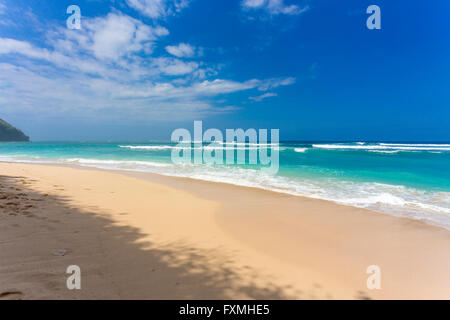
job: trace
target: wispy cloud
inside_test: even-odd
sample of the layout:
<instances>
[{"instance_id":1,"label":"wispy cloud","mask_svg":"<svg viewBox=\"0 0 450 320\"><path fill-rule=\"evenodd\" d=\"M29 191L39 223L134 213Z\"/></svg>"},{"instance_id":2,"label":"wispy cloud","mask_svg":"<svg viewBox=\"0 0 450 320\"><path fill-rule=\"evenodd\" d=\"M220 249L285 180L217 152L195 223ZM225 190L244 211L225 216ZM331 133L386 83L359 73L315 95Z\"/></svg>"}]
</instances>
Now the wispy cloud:
<instances>
[{"instance_id":1,"label":"wispy cloud","mask_svg":"<svg viewBox=\"0 0 450 320\"><path fill-rule=\"evenodd\" d=\"M273 89L282 86L288 86L294 84L296 80L294 77L288 77L286 78L273 78L263 81L258 85L258 89L261 91L265 91Z\"/></svg>"},{"instance_id":2,"label":"wispy cloud","mask_svg":"<svg viewBox=\"0 0 450 320\"><path fill-rule=\"evenodd\" d=\"M275 93L267 93L254 97L249 97L249 99L254 101L259 102L267 98L271 97L275 97L278 95Z\"/></svg>"},{"instance_id":3,"label":"wispy cloud","mask_svg":"<svg viewBox=\"0 0 450 320\"><path fill-rule=\"evenodd\" d=\"M172 55L173 55L180 58L183 57L191 57L195 55L195 47L185 43L181 43L175 46L166 46L166 51Z\"/></svg>"},{"instance_id":4,"label":"wispy cloud","mask_svg":"<svg viewBox=\"0 0 450 320\"><path fill-rule=\"evenodd\" d=\"M83 17L83 29L73 30L55 26L45 31L40 42L13 38L0 37L0 112L15 114L20 113L37 116L73 115L77 117L94 118L114 118L123 121L129 120L156 119L160 121L172 121L194 119L192 118L236 111L237 107L227 106L226 102L216 104L217 98L231 93L254 90L267 91L282 86L294 84L295 79L291 77L281 78L257 79L238 81L219 78L220 67L200 61L190 61L189 57L199 57L198 48L185 43L163 47L174 57L169 57L165 54L158 56L155 49L165 37L169 36L169 30L157 24L151 25L114 10L105 16L93 18ZM178 4L180 9L188 3L178 1L171 4Z\"/></svg>"},{"instance_id":5,"label":"wispy cloud","mask_svg":"<svg viewBox=\"0 0 450 320\"><path fill-rule=\"evenodd\" d=\"M7 16L7 7L5 3L1 0L0 1L0 26L14 26L15 24L13 20L8 17Z\"/></svg>"},{"instance_id":6,"label":"wispy cloud","mask_svg":"<svg viewBox=\"0 0 450 320\"><path fill-rule=\"evenodd\" d=\"M154 60L154 63L161 72L167 75L177 75L179 76L191 73L198 69L199 65L195 62L185 62L181 60L177 59L167 58L158 58Z\"/></svg>"},{"instance_id":7,"label":"wispy cloud","mask_svg":"<svg viewBox=\"0 0 450 320\"><path fill-rule=\"evenodd\" d=\"M48 114L52 116L65 115L75 115L79 117L93 118L98 117L102 119L109 118L124 121L130 120L134 121L155 118L161 121L173 121L193 119L199 116L205 116L236 111L235 107L218 107L211 103L208 98L233 92L248 90L254 88L260 84L260 80L242 83L226 80L203 81L181 86L168 82L156 82L148 81L138 84L105 78L94 79L84 74L74 74L70 77L65 74L59 74L45 75L45 69L33 71L26 68L5 63L0 63L0 104L3 113L16 113L25 112L33 115Z\"/></svg>"},{"instance_id":8,"label":"wispy cloud","mask_svg":"<svg viewBox=\"0 0 450 320\"><path fill-rule=\"evenodd\" d=\"M145 16L155 19L175 14L179 12L183 9L189 6L190 1L186 0L126 0L127 4L131 7L138 11Z\"/></svg>"},{"instance_id":9,"label":"wispy cloud","mask_svg":"<svg viewBox=\"0 0 450 320\"><path fill-rule=\"evenodd\" d=\"M272 15L286 14L287 15L297 15L302 13L308 10L309 8L308 6L302 7L294 4L286 5L283 0L243 0L242 5L243 9L248 10L263 10L268 13Z\"/></svg>"}]
</instances>

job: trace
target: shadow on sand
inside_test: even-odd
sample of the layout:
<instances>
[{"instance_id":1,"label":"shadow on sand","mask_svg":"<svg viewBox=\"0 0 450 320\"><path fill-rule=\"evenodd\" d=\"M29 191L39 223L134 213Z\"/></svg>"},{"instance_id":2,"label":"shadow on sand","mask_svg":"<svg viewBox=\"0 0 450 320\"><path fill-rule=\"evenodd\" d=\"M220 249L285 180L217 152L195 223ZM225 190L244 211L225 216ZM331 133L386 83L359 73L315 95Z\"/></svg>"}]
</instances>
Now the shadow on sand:
<instances>
[{"instance_id":1,"label":"shadow on sand","mask_svg":"<svg viewBox=\"0 0 450 320\"><path fill-rule=\"evenodd\" d=\"M29 187L37 181L18 176L0 176L0 299L187 299L287 299L302 296L302 292L294 291L289 287L278 287L272 280L263 277L249 267L236 268L232 256L220 247L210 250L200 250L189 246L181 242L160 244L152 241L152 236L142 234L138 229L118 224L96 208L91 208L87 212L73 206L67 198L38 193ZM77 265L81 267L82 290L68 290L66 286L67 277L66 270L69 265Z\"/></svg>"}]
</instances>

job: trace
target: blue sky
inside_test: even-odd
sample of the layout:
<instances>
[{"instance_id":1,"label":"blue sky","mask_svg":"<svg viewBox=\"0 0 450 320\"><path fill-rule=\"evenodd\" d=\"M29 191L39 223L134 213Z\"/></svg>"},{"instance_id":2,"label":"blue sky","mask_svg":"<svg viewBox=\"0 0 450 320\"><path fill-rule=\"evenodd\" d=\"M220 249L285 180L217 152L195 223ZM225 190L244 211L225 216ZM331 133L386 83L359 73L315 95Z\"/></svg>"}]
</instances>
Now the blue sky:
<instances>
[{"instance_id":1,"label":"blue sky","mask_svg":"<svg viewBox=\"0 0 450 320\"><path fill-rule=\"evenodd\" d=\"M229 128L279 128L281 140L373 140L450 141L450 35L448 23L450 16L450 1L364 0L232 0L222 1L200 0L47 0L0 0L0 117L20 127L35 140L168 140L173 129L180 127L191 128L194 120L204 120L204 127ZM373 3L381 8L381 30L368 30L366 8ZM81 8L81 30L67 29L67 7L73 3Z\"/></svg>"}]
</instances>

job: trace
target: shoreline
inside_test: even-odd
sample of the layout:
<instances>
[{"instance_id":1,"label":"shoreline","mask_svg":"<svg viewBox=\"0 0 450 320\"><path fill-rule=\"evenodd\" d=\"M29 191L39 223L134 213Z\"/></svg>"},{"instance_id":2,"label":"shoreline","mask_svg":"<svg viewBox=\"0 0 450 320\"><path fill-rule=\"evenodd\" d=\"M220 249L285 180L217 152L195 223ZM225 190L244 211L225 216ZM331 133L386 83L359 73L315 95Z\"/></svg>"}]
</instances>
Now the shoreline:
<instances>
[{"instance_id":1,"label":"shoreline","mask_svg":"<svg viewBox=\"0 0 450 320\"><path fill-rule=\"evenodd\" d=\"M227 187L248 189L251 190L258 190L263 192L267 192L295 198L308 199L315 201L330 203L334 205L341 206L364 211L368 213L385 215L401 219L405 219L412 222L424 223L425 225L450 231L450 229L432 222L413 218L406 216L401 216L379 210L355 206L341 203L331 200L290 193L257 186L250 186L221 181L213 181L205 179L172 175L160 173L140 171L136 170L118 169L102 168L90 166L85 166L77 164L63 163L36 163L22 162L0 161L0 163L33 165L44 166L65 167L82 170L95 171L102 171L122 174L128 176L141 178L152 181L157 181L174 186L178 185L171 182L178 180L187 182L184 185L197 182L209 184L218 184Z\"/></svg>"},{"instance_id":2,"label":"shoreline","mask_svg":"<svg viewBox=\"0 0 450 320\"><path fill-rule=\"evenodd\" d=\"M10 298L66 298L109 299L113 298L176 299L422 299L450 299L450 234L448 230L415 220L337 204L329 201L283 194L261 189L150 173L100 169L67 165L0 163L0 174L8 183L1 180L3 193L7 185L16 189L19 180L21 191L11 192L26 194L26 198L42 198L41 207L31 207L31 217L22 217L20 210L14 215L1 216L3 224L0 236L0 275L1 291L23 292ZM66 290L64 272L68 262L78 262L89 278L88 285L78 292ZM366 267L379 264L382 272L382 290L366 289ZM50 253L59 247L67 247L67 255L56 257ZM39 270L31 268L36 262L46 266ZM144 277L157 272L159 279ZM28 260L24 252L32 254L35 259ZM50 260L59 266L46 265ZM37 253L34 243L40 243ZM32 224L36 218L40 225ZM61 217L61 211L68 212ZM47 279L39 274L49 275Z\"/></svg>"}]
</instances>

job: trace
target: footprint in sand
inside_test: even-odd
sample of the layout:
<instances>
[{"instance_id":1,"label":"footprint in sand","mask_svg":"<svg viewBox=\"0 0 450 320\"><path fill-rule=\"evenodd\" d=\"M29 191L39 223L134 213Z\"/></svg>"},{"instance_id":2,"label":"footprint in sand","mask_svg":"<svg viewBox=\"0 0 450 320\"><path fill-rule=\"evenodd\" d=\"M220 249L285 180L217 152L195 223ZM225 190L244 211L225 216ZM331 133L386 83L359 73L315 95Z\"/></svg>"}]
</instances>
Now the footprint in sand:
<instances>
[{"instance_id":1,"label":"footprint in sand","mask_svg":"<svg viewBox=\"0 0 450 320\"><path fill-rule=\"evenodd\" d=\"M0 293L0 299L13 298L18 298L18 297L23 295L23 293L19 291L13 290L9 290L11 291L7 291Z\"/></svg>"},{"instance_id":2,"label":"footprint in sand","mask_svg":"<svg viewBox=\"0 0 450 320\"><path fill-rule=\"evenodd\" d=\"M362 300L371 300L371 298L367 295L368 294L362 291L358 291L357 297L355 298Z\"/></svg>"}]
</instances>

